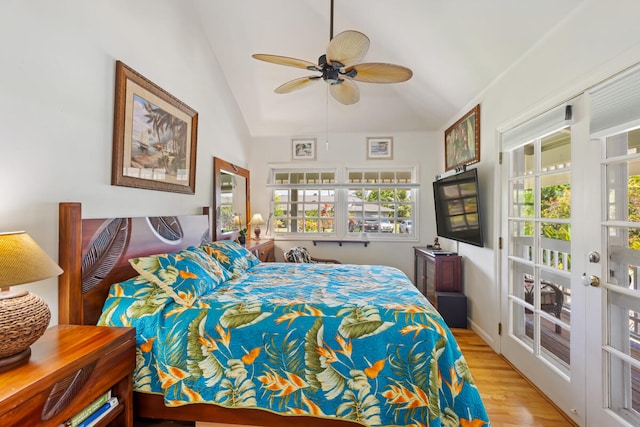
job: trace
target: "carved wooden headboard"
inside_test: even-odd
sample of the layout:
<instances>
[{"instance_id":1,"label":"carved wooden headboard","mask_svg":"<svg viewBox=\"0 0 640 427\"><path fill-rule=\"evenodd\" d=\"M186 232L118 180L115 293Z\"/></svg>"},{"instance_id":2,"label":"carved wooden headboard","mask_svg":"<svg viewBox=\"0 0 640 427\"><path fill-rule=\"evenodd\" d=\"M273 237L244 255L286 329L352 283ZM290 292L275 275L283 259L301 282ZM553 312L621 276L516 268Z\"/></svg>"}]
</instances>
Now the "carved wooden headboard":
<instances>
[{"instance_id":1,"label":"carved wooden headboard","mask_svg":"<svg viewBox=\"0 0 640 427\"><path fill-rule=\"evenodd\" d=\"M63 324L96 324L111 285L138 275L128 262L130 258L160 253L173 253L192 245L199 245L210 240L208 209L201 215L92 219L82 219L81 203L59 203L59 264L64 272L59 278L59 314L58 323Z\"/></svg>"}]
</instances>

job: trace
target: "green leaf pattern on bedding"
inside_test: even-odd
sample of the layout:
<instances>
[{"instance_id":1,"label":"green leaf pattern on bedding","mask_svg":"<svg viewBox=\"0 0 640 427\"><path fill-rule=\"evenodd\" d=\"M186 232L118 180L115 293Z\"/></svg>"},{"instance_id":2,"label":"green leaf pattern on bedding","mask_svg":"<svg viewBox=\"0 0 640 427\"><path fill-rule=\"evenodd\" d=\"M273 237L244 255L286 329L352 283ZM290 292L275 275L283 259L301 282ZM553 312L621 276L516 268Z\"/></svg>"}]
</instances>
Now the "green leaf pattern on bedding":
<instances>
[{"instance_id":1,"label":"green leaf pattern on bedding","mask_svg":"<svg viewBox=\"0 0 640 427\"><path fill-rule=\"evenodd\" d=\"M366 426L427 426L490 425L483 404L457 343L439 315L401 271L390 267L370 266L276 263L259 263L202 296L193 306L181 306L149 284L139 280L112 286L99 324L136 326L138 346L134 386L136 390L163 394L167 405L176 406L200 402L232 407L256 407L291 416L298 415L347 419Z\"/></svg>"}]
</instances>

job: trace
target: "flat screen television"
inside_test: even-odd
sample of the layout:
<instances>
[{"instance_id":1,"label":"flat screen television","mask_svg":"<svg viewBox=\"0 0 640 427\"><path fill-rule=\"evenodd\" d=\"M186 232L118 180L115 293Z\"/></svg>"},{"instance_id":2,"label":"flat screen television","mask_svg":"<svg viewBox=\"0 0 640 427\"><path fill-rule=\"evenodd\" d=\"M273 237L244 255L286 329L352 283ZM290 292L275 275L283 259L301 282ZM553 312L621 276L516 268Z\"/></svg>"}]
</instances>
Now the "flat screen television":
<instances>
[{"instance_id":1,"label":"flat screen television","mask_svg":"<svg viewBox=\"0 0 640 427\"><path fill-rule=\"evenodd\" d=\"M438 236L478 246L484 247L482 227L477 169L471 169L463 172L434 181L433 186L437 231Z\"/></svg>"}]
</instances>

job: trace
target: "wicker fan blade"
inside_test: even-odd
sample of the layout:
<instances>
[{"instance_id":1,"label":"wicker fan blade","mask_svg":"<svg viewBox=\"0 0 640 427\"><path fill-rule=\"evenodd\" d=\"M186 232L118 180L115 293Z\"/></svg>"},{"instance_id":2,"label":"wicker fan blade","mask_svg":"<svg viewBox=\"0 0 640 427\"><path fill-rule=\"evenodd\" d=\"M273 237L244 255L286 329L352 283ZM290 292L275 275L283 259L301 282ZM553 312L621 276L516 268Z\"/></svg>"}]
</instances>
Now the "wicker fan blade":
<instances>
[{"instance_id":1,"label":"wicker fan blade","mask_svg":"<svg viewBox=\"0 0 640 427\"><path fill-rule=\"evenodd\" d=\"M285 83L274 90L276 93L281 94L288 93L305 87L320 79L320 76L308 76L306 77L298 78Z\"/></svg>"},{"instance_id":2,"label":"wicker fan blade","mask_svg":"<svg viewBox=\"0 0 640 427\"><path fill-rule=\"evenodd\" d=\"M282 56L265 54L253 54L252 57L256 59L272 63L299 68L311 70L318 70L318 66L315 64L304 60Z\"/></svg>"},{"instance_id":3,"label":"wicker fan blade","mask_svg":"<svg viewBox=\"0 0 640 427\"><path fill-rule=\"evenodd\" d=\"M364 57L369 50L370 42L367 36L360 32L351 30L347 30L334 37L330 42L327 49L326 55L328 63L331 64L334 60L340 63L344 66L349 66L359 63Z\"/></svg>"},{"instance_id":4,"label":"wicker fan blade","mask_svg":"<svg viewBox=\"0 0 640 427\"><path fill-rule=\"evenodd\" d=\"M408 68L394 64L382 63L365 63L353 66L346 69L345 72L356 70L357 74L353 79L357 81L372 83L394 83L408 81L412 76L412 71Z\"/></svg>"},{"instance_id":5,"label":"wicker fan blade","mask_svg":"<svg viewBox=\"0 0 640 427\"><path fill-rule=\"evenodd\" d=\"M353 81L345 79L343 81L341 78L341 83L333 84L329 84L329 89L332 96L339 102L346 105L350 105L358 102L359 98L359 89Z\"/></svg>"}]
</instances>

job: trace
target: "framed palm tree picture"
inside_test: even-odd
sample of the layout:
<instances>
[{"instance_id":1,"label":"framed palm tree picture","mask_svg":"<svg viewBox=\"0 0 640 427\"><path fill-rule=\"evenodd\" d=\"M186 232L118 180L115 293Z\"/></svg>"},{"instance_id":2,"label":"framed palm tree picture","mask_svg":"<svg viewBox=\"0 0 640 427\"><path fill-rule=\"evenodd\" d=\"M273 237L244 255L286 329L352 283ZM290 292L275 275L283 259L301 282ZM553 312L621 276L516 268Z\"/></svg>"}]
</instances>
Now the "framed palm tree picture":
<instances>
[{"instance_id":1,"label":"framed palm tree picture","mask_svg":"<svg viewBox=\"0 0 640 427\"><path fill-rule=\"evenodd\" d=\"M124 186L155 190L195 194L195 177L198 113L194 110L120 61L116 61L116 74L112 171L112 185Z\"/></svg>"}]
</instances>

